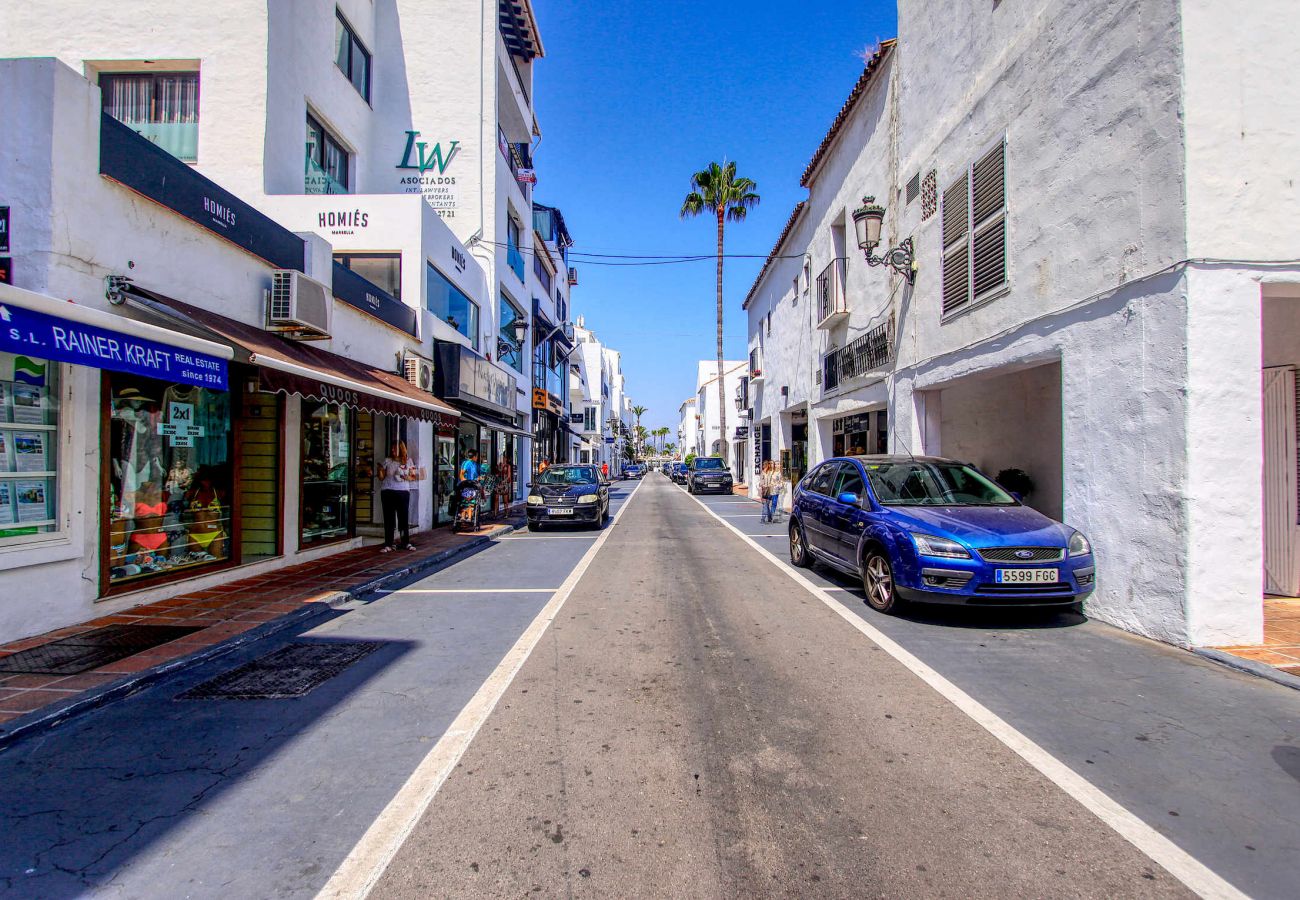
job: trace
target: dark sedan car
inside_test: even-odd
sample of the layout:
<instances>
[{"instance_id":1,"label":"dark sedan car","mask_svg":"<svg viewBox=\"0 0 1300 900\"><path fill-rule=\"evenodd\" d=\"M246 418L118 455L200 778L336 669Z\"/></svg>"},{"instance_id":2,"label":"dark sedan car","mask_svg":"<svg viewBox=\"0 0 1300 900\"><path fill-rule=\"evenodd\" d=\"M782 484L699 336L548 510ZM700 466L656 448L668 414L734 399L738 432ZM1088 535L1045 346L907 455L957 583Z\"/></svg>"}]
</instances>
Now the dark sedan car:
<instances>
[{"instance_id":1,"label":"dark sedan car","mask_svg":"<svg viewBox=\"0 0 1300 900\"><path fill-rule=\"evenodd\" d=\"M566 524L581 523L598 528L608 519L610 502L608 486L601 481L599 469L592 465L554 465L538 476L537 480L529 485L527 501L527 522L529 531L537 531L546 522Z\"/></svg>"},{"instance_id":2,"label":"dark sedan car","mask_svg":"<svg viewBox=\"0 0 1300 900\"><path fill-rule=\"evenodd\" d=\"M797 485L789 527L791 561L798 567L818 561L861 578L868 604L880 612L892 612L904 601L983 606L1060 606L1077 608L1095 586L1095 559L1085 535L1028 507L969 464L941 458L880 455L830 459L813 470Z\"/></svg>"},{"instance_id":3,"label":"dark sedan car","mask_svg":"<svg viewBox=\"0 0 1300 900\"><path fill-rule=\"evenodd\" d=\"M692 462L686 476L686 485L689 492L693 494L714 491L729 493L733 490L733 478L723 459L719 457L696 457Z\"/></svg>"}]
</instances>

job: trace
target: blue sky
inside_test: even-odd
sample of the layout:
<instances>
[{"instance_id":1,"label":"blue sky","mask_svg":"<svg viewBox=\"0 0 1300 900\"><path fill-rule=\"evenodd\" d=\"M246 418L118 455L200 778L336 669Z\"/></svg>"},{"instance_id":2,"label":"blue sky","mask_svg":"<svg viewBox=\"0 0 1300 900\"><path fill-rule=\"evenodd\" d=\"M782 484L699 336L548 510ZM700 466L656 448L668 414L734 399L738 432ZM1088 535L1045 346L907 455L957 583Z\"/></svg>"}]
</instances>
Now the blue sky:
<instances>
[{"instance_id":1,"label":"blue sky","mask_svg":"<svg viewBox=\"0 0 1300 900\"><path fill-rule=\"evenodd\" d=\"M561 208L580 252L701 255L714 253L715 231L712 219L680 220L678 214L692 174L712 160L735 159L740 173L757 181L762 203L743 224L728 224L726 252L766 255L796 202L806 197L798 179L862 69L862 50L896 34L895 5L889 0L790 3L771 0L645 3L641 0L533 0L547 56L535 67L536 108L543 136L537 155L537 200ZM676 427L680 402L693 393L697 359L715 357L715 280L713 260L672 265L619 267L577 262L581 283L574 293L574 308L606 343L624 352L624 370L633 399L649 408L643 425ZM745 357L747 321L740 306L763 262L759 260L726 260L724 320L727 358Z\"/></svg>"}]
</instances>

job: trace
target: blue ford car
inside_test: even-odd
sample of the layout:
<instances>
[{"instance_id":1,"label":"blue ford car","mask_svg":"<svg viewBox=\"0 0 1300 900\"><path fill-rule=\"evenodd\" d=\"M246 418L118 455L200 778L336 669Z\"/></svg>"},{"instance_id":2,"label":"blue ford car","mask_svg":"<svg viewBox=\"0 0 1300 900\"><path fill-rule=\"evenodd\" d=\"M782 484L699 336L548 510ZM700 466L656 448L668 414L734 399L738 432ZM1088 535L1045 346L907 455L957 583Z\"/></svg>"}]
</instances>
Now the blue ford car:
<instances>
[{"instance_id":1,"label":"blue ford car","mask_svg":"<svg viewBox=\"0 0 1300 900\"><path fill-rule=\"evenodd\" d=\"M893 612L905 601L984 606L1057 606L1079 608L1094 586L1095 565L1091 547L1084 535L1029 508L969 464L941 458L882 455L833 458L811 471L795 489L789 529L790 554L793 565L805 567L819 561L862 579L868 605L881 612Z\"/></svg>"}]
</instances>

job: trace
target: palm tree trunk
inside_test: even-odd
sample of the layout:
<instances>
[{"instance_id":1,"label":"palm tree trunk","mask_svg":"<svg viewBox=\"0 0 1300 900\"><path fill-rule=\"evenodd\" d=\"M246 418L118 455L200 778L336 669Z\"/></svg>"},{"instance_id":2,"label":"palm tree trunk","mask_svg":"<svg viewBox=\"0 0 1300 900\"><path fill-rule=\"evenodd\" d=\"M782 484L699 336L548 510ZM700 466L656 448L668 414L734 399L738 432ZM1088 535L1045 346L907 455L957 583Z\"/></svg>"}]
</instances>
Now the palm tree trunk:
<instances>
[{"instance_id":1,"label":"palm tree trunk","mask_svg":"<svg viewBox=\"0 0 1300 900\"><path fill-rule=\"evenodd\" d=\"M728 445L726 425L726 406L724 368L723 319L724 209L720 206L717 211L717 340L716 348L719 409L720 443L720 454L725 464L728 458Z\"/></svg>"}]
</instances>

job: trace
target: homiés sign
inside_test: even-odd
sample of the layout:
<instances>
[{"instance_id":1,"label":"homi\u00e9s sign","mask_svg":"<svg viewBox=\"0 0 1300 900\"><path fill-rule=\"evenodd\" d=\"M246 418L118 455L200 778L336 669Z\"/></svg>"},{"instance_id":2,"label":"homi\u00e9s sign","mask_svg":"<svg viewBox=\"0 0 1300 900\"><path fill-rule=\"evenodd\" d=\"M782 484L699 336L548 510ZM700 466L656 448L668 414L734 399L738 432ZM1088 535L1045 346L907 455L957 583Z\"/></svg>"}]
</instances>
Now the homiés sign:
<instances>
[{"instance_id":1,"label":"homi\u00e9s sign","mask_svg":"<svg viewBox=\"0 0 1300 900\"><path fill-rule=\"evenodd\" d=\"M0 304L0 350L15 354L114 371L219 390L228 390L228 364L224 359L87 324L74 322L22 307Z\"/></svg>"}]
</instances>

